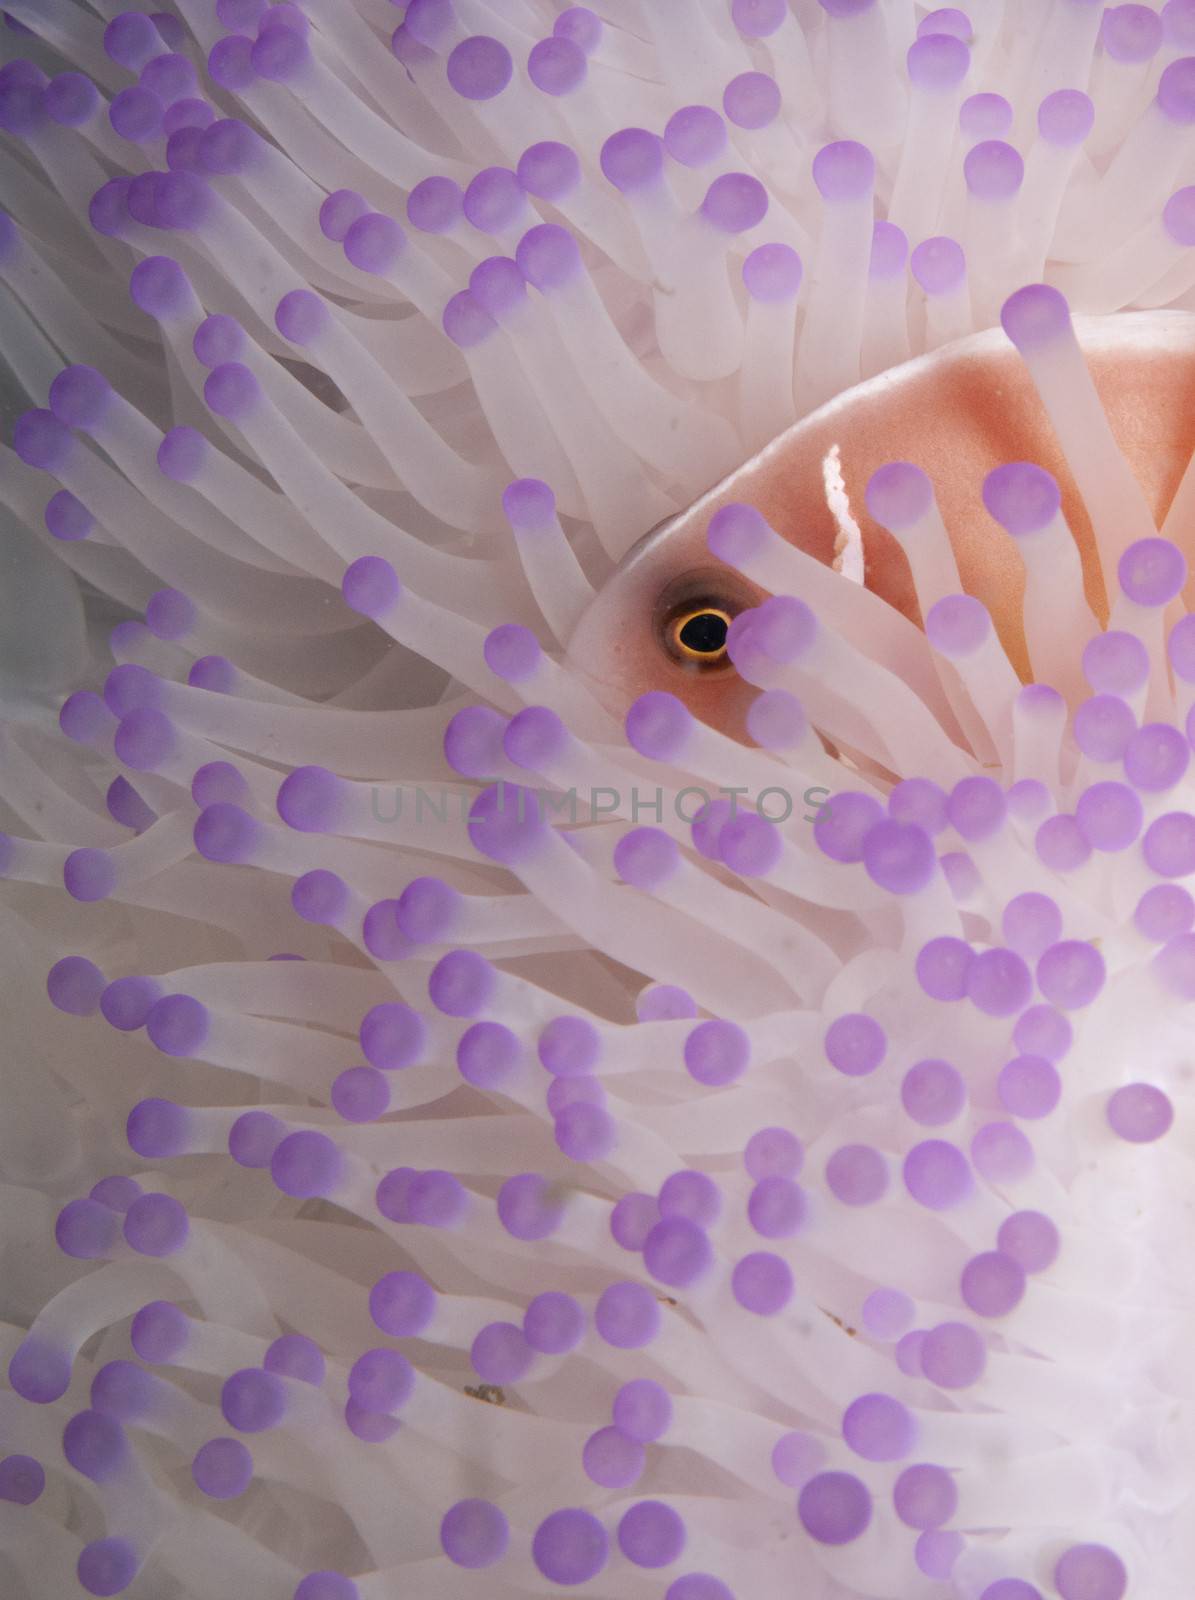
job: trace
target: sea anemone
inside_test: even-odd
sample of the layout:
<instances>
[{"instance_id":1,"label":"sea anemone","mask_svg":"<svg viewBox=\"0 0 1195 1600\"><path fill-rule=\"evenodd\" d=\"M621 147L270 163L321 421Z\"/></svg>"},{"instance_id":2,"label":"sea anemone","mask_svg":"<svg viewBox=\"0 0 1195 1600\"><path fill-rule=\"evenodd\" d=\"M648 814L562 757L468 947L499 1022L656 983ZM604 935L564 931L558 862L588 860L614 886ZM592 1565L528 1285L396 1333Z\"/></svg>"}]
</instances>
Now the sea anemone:
<instances>
[{"instance_id":1,"label":"sea anemone","mask_svg":"<svg viewBox=\"0 0 1195 1600\"><path fill-rule=\"evenodd\" d=\"M126 1593L141 1600L510 1600L576 1591L599 1600L1178 1600L1193 1571L1188 1003L1195 998L1195 632L1187 567L1195 186L1195 1L989 0L928 12L911 0L613 0L560 10L542 0L190 0L119 14L110 0L7 0L0 81L0 346L23 407L0 458L6 522L0 864L9 983L0 1148L3 1212L0 1589L19 1600Z\"/></svg>"}]
</instances>

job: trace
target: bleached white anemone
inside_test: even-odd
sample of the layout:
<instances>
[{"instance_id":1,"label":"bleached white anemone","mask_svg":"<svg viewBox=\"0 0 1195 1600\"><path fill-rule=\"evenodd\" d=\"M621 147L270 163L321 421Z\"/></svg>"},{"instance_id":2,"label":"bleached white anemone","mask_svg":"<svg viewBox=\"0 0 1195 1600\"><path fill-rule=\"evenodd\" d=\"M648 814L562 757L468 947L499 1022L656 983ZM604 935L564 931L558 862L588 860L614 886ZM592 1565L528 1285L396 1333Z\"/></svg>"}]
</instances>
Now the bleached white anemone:
<instances>
[{"instance_id":1,"label":"bleached white anemone","mask_svg":"<svg viewBox=\"0 0 1195 1600\"><path fill-rule=\"evenodd\" d=\"M542 0L186 0L143 14L100 0L7 0L0 86L0 349L27 403L0 455L6 525L5 984L0 1591L31 1600L124 1593L142 1600L511 1600L577 1591L600 1600L1178 1600L1194 1571L1189 1001L1195 998L1195 820L1190 772L1195 645L1185 562L1195 484L1180 463L1195 252L1195 3L992 0L928 13L912 0L617 0L559 11Z\"/></svg>"}]
</instances>

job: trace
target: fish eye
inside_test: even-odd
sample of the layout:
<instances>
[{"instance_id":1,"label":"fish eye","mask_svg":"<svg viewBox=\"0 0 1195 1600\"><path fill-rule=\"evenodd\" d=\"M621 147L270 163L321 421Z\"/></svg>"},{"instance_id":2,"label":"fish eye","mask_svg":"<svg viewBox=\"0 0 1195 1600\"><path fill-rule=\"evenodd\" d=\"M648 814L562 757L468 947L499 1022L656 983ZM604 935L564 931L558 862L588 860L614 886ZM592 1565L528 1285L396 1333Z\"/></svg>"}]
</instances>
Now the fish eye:
<instances>
[{"instance_id":1,"label":"fish eye","mask_svg":"<svg viewBox=\"0 0 1195 1600\"><path fill-rule=\"evenodd\" d=\"M667 641L670 649L680 659L693 661L703 668L720 663L726 654L726 643L731 617L729 613L715 601L701 603L696 608L686 607L669 624Z\"/></svg>"},{"instance_id":2,"label":"fish eye","mask_svg":"<svg viewBox=\"0 0 1195 1600\"><path fill-rule=\"evenodd\" d=\"M732 669L726 645L730 626L736 616L752 602L746 592L734 588L730 573L710 570L683 574L669 583L657 599L654 609L654 630L660 649L670 661L685 671L705 674Z\"/></svg>"}]
</instances>

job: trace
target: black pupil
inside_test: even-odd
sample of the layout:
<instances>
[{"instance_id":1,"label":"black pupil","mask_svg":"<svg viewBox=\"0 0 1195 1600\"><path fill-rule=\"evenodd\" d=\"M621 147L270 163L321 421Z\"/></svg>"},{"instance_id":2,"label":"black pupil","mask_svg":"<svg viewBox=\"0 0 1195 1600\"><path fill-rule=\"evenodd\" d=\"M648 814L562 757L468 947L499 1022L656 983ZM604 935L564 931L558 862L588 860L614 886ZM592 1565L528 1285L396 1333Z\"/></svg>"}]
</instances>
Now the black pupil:
<instances>
[{"instance_id":1,"label":"black pupil","mask_svg":"<svg viewBox=\"0 0 1195 1600\"><path fill-rule=\"evenodd\" d=\"M726 618L716 612L704 611L688 618L679 631L678 640L687 649L697 654L717 654L725 648L728 626Z\"/></svg>"}]
</instances>

